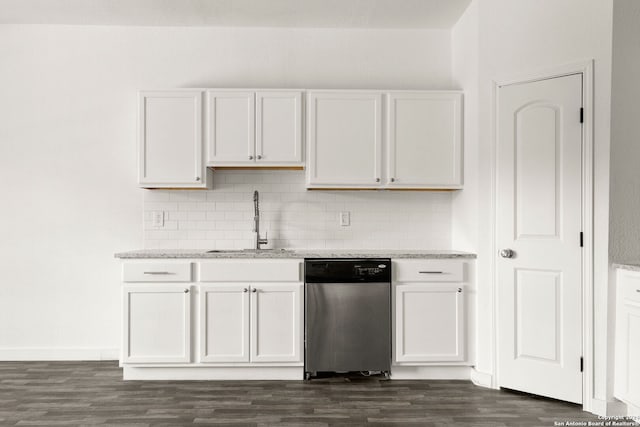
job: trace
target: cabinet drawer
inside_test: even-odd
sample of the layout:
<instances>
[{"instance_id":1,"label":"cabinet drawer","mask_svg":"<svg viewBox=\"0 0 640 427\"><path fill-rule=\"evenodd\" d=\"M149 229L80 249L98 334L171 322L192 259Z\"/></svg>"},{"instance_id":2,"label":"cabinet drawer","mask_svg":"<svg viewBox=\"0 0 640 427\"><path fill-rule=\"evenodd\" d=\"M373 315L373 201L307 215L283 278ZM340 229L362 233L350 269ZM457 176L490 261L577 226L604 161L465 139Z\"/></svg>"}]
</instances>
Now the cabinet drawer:
<instances>
[{"instance_id":1,"label":"cabinet drawer","mask_svg":"<svg viewBox=\"0 0 640 427\"><path fill-rule=\"evenodd\" d=\"M191 282L191 262L177 262L175 263L125 263L123 266L123 282Z\"/></svg>"},{"instance_id":2,"label":"cabinet drawer","mask_svg":"<svg viewBox=\"0 0 640 427\"><path fill-rule=\"evenodd\" d=\"M460 282L464 281L464 262L457 260L394 260L392 265L394 280L398 282Z\"/></svg>"},{"instance_id":3,"label":"cabinet drawer","mask_svg":"<svg viewBox=\"0 0 640 427\"><path fill-rule=\"evenodd\" d=\"M299 260L280 260L272 259L270 260L228 260L212 262L205 262L199 263L199 282L297 282L301 281L301 268L302 262Z\"/></svg>"},{"instance_id":4,"label":"cabinet drawer","mask_svg":"<svg viewBox=\"0 0 640 427\"><path fill-rule=\"evenodd\" d=\"M624 301L628 301L635 302L640 304L640 272L633 271L627 270L618 270L618 275L617 280L619 288L618 292L621 292Z\"/></svg>"}]
</instances>

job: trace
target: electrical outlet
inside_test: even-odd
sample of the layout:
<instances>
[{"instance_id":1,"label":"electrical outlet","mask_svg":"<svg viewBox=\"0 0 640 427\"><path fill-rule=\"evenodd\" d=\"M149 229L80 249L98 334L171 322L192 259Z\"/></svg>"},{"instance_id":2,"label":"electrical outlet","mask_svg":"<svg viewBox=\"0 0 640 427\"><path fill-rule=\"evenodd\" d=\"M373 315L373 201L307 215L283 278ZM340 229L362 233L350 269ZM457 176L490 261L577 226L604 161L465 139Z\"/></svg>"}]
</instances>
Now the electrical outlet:
<instances>
[{"instance_id":1,"label":"electrical outlet","mask_svg":"<svg viewBox=\"0 0 640 427\"><path fill-rule=\"evenodd\" d=\"M339 224L342 226L349 226L350 224L350 212L348 211L344 211L339 213Z\"/></svg>"},{"instance_id":2,"label":"electrical outlet","mask_svg":"<svg viewBox=\"0 0 640 427\"><path fill-rule=\"evenodd\" d=\"M157 227L159 228L164 227L164 211L153 211L152 214L152 225L153 227Z\"/></svg>"}]
</instances>

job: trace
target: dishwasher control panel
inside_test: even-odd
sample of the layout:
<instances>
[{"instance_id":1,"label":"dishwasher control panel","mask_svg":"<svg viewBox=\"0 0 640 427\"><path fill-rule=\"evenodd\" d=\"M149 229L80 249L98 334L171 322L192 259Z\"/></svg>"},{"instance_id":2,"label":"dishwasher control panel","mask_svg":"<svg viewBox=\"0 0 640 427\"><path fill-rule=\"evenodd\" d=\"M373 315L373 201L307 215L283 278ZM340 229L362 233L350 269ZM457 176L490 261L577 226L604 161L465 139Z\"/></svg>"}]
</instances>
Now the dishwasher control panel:
<instances>
[{"instance_id":1,"label":"dishwasher control panel","mask_svg":"<svg viewBox=\"0 0 640 427\"><path fill-rule=\"evenodd\" d=\"M383 258L381 259L319 259L309 258L305 260L305 283L346 283L369 282L391 282L391 260Z\"/></svg>"}]
</instances>

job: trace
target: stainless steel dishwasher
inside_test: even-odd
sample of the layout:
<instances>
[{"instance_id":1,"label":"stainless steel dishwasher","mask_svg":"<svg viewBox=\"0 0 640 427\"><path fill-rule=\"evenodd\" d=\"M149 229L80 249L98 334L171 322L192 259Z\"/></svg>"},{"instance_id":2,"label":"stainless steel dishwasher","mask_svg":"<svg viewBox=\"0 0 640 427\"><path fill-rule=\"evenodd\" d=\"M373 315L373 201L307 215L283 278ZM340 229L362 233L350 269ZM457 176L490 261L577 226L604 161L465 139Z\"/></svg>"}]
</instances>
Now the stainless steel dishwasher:
<instances>
[{"instance_id":1,"label":"stainless steel dishwasher","mask_svg":"<svg viewBox=\"0 0 640 427\"><path fill-rule=\"evenodd\" d=\"M388 377L390 372L391 356L391 264L390 259L305 259L305 378L309 379L321 372L361 372L367 374L383 374Z\"/></svg>"}]
</instances>

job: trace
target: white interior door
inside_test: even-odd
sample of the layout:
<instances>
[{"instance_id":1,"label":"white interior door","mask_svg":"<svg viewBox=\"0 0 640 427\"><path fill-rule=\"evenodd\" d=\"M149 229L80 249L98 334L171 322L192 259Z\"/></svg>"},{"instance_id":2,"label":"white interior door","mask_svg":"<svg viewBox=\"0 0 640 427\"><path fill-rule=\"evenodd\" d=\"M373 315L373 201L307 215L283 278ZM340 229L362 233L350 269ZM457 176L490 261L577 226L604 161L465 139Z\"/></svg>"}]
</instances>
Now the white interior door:
<instances>
[{"instance_id":1,"label":"white interior door","mask_svg":"<svg viewBox=\"0 0 640 427\"><path fill-rule=\"evenodd\" d=\"M498 94L497 186L497 244L500 251L497 262L498 286L498 381L500 386L577 403L582 402L581 241L581 179L582 125L580 120L582 103L582 74L576 74L562 77L500 87Z\"/></svg>"}]
</instances>

